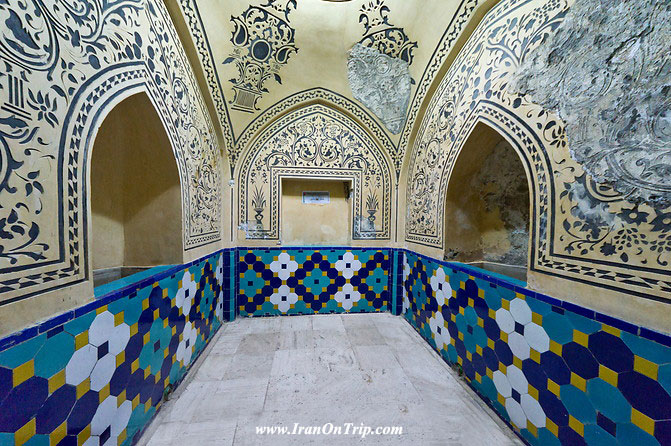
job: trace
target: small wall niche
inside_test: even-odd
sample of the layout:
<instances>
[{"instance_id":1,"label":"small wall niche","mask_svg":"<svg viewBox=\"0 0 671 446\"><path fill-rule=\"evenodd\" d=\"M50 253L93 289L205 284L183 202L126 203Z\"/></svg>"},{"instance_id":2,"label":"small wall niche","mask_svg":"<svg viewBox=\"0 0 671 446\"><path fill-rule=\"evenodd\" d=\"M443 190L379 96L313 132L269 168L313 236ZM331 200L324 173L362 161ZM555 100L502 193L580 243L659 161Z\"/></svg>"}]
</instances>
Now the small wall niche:
<instances>
[{"instance_id":1,"label":"small wall niche","mask_svg":"<svg viewBox=\"0 0 671 446\"><path fill-rule=\"evenodd\" d=\"M94 286L98 286L156 266L183 263L181 191L178 172L170 142L161 122L148 96L141 92L120 102L106 117L98 132L92 149L90 169L91 236L91 259L93 267Z\"/></svg>"},{"instance_id":2,"label":"small wall niche","mask_svg":"<svg viewBox=\"0 0 671 446\"><path fill-rule=\"evenodd\" d=\"M315 179L285 179L282 182L281 214L280 218L282 243L286 245L304 246L309 245L348 245L351 241L351 200L349 196L351 185L350 181Z\"/></svg>"},{"instance_id":3,"label":"small wall niche","mask_svg":"<svg viewBox=\"0 0 671 446\"><path fill-rule=\"evenodd\" d=\"M445 208L445 242L444 253L445 259L462 262L526 281L529 238L530 204L528 179L522 162L515 150L498 132L484 124L478 124L473 130L461 151L456 162L448 184Z\"/></svg>"}]
</instances>

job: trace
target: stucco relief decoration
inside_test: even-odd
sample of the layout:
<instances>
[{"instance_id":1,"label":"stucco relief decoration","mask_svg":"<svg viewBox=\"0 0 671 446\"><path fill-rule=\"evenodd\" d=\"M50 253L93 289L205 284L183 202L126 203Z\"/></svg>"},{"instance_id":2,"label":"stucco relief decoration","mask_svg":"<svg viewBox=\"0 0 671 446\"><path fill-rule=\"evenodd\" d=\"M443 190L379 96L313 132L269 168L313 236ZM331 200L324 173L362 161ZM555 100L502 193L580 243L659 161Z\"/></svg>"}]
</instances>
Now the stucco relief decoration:
<instances>
[{"instance_id":1,"label":"stucco relief decoration","mask_svg":"<svg viewBox=\"0 0 671 446\"><path fill-rule=\"evenodd\" d=\"M348 53L348 79L354 97L361 102L378 117L392 134L399 134L403 127L410 97L412 80L409 71L409 66L412 62L413 56L412 52L418 45L410 40L402 28L391 25L388 18L389 8L380 0L376 0L363 5L361 9L360 22L365 26L364 37Z\"/></svg>"},{"instance_id":2,"label":"stucco relief decoration","mask_svg":"<svg viewBox=\"0 0 671 446\"><path fill-rule=\"evenodd\" d=\"M281 84L280 70L288 61L291 55L299 51L294 42L295 30L290 26L289 13L298 6L296 0L270 0L259 6L251 6L239 16L230 18L235 28L231 39L234 49L230 56L224 60L223 64L235 64L238 72L237 76L229 80L233 84L234 96L231 102L231 109L251 113L258 110L257 102L264 93L268 92L267 82L270 78Z\"/></svg>"},{"instance_id":3,"label":"stucco relief decoration","mask_svg":"<svg viewBox=\"0 0 671 446\"><path fill-rule=\"evenodd\" d=\"M511 90L529 94L532 100L557 113L565 121L571 154L598 183L612 186L620 193L635 202L646 202L660 208L671 206L671 79L671 47L669 43L671 4L652 0L636 2L594 2L579 0L571 7L560 29L527 59L511 86ZM545 88L551 80L560 79L558 88Z\"/></svg>"},{"instance_id":4,"label":"stucco relief decoration","mask_svg":"<svg viewBox=\"0 0 671 446\"><path fill-rule=\"evenodd\" d=\"M460 151L475 125L484 122L509 140L530 172L532 204L530 269L658 300L667 300L671 291L671 280L668 266L671 259L671 213L668 209L656 209L647 204L628 201L610 186L595 182L571 156L564 124L556 115L531 102L529 97L511 92L509 86L511 78L538 47L555 33L568 11L568 3L562 0L507 0L498 4L488 13L445 75L430 102L414 143L408 179L408 207L406 217L406 240L439 248L443 247L444 203L438 197L445 197L450 175ZM655 162L643 162L640 167L663 163L663 151L656 151Z\"/></svg>"},{"instance_id":5,"label":"stucco relief decoration","mask_svg":"<svg viewBox=\"0 0 671 446\"><path fill-rule=\"evenodd\" d=\"M113 2L94 0L85 2L31 0L0 3L0 135L0 293L3 304L33 293L83 280L87 276L86 189L85 166L93 143L94 131L119 96L146 90L156 106L173 146L181 179L184 214L184 244L187 249L219 238L219 198L214 189L219 185L218 157L211 123L180 44L163 4L144 0L124 0Z\"/></svg>"},{"instance_id":6,"label":"stucco relief decoration","mask_svg":"<svg viewBox=\"0 0 671 446\"><path fill-rule=\"evenodd\" d=\"M391 208L391 166L389 161L362 128L340 113L322 105L312 105L290 113L267 128L253 141L241 160L239 183L241 188L239 210L240 226L247 229L247 239L279 239L279 206L281 177L320 177L341 178L352 182L353 214L353 239L389 239Z\"/></svg>"}]
</instances>

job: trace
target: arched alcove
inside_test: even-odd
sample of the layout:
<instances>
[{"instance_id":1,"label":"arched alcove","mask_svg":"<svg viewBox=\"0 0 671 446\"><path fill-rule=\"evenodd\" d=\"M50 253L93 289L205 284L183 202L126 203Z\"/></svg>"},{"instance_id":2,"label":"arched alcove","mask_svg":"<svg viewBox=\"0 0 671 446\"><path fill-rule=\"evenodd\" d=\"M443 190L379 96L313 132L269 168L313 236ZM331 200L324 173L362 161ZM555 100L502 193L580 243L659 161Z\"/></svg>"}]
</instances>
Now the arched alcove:
<instances>
[{"instance_id":1,"label":"arched alcove","mask_svg":"<svg viewBox=\"0 0 671 446\"><path fill-rule=\"evenodd\" d=\"M480 122L473 129L456 160L447 188L445 207L444 250L445 259L474 264L483 268L525 280L526 276L529 242L530 203L528 179L521 159L508 141L495 130Z\"/></svg>"},{"instance_id":2,"label":"arched alcove","mask_svg":"<svg viewBox=\"0 0 671 446\"><path fill-rule=\"evenodd\" d=\"M171 145L162 123L146 93L138 93L122 101L106 116L98 132L92 149L90 169L91 239L91 260L94 272L94 287L154 266L181 263L183 259L181 191L178 171Z\"/></svg>"}]
</instances>

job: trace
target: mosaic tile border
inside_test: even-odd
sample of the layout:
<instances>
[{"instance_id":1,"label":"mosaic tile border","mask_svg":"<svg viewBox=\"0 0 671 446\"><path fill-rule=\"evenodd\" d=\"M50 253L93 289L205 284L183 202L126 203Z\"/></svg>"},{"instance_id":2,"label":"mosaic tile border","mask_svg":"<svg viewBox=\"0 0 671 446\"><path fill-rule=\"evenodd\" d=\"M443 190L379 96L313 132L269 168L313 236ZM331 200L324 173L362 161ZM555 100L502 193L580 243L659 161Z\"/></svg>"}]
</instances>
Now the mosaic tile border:
<instances>
[{"instance_id":1,"label":"mosaic tile border","mask_svg":"<svg viewBox=\"0 0 671 446\"><path fill-rule=\"evenodd\" d=\"M433 259L407 250L403 278L403 316L445 361L460 371L477 394L528 444L538 446L567 444L574 445L622 445L641 444L658 446L671 444L671 344L669 336L566 302L533 292L513 283L467 266Z\"/></svg>"}]
</instances>

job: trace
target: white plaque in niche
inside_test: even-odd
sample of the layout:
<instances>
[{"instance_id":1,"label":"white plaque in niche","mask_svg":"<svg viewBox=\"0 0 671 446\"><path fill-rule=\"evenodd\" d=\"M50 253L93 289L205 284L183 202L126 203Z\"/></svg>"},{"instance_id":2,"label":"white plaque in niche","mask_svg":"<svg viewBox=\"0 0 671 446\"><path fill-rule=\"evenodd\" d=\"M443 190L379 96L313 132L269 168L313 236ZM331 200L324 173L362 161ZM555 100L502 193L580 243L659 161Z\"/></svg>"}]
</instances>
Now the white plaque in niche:
<instances>
[{"instance_id":1,"label":"white plaque in niche","mask_svg":"<svg viewBox=\"0 0 671 446\"><path fill-rule=\"evenodd\" d=\"M330 193L327 191L304 191L302 194L302 202L305 204L325 204L330 203Z\"/></svg>"}]
</instances>

